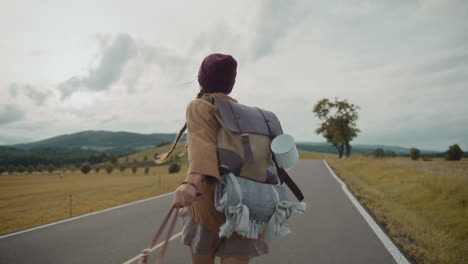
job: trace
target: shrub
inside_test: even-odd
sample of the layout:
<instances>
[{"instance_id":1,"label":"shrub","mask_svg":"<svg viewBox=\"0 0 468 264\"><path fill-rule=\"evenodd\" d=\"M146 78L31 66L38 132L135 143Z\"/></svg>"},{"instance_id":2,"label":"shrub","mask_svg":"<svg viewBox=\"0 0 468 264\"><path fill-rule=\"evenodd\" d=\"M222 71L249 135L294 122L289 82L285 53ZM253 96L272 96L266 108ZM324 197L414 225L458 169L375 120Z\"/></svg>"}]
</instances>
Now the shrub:
<instances>
[{"instance_id":1,"label":"shrub","mask_svg":"<svg viewBox=\"0 0 468 264\"><path fill-rule=\"evenodd\" d=\"M131 169L133 174L135 174L137 172L138 168L137 166L132 166L132 168Z\"/></svg>"},{"instance_id":2,"label":"shrub","mask_svg":"<svg viewBox=\"0 0 468 264\"><path fill-rule=\"evenodd\" d=\"M174 163L170 165L168 169L168 172L171 174L179 172L181 167L179 164L175 163Z\"/></svg>"},{"instance_id":3,"label":"shrub","mask_svg":"<svg viewBox=\"0 0 468 264\"><path fill-rule=\"evenodd\" d=\"M393 158L396 157L396 153L393 151L386 151L384 155L386 156L384 157L389 157Z\"/></svg>"},{"instance_id":4,"label":"shrub","mask_svg":"<svg viewBox=\"0 0 468 264\"><path fill-rule=\"evenodd\" d=\"M89 163L84 163L80 168L80 170L83 172L81 173L87 174L91 169L91 167Z\"/></svg>"},{"instance_id":5,"label":"shrub","mask_svg":"<svg viewBox=\"0 0 468 264\"><path fill-rule=\"evenodd\" d=\"M25 167L23 165L19 165L17 168L17 172L22 173L25 171Z\"/></svg>"},{"instance_id":6,"label":"shrub","mask_svg":"<svg viewBox=\"0 0 468 264\"><path fill-rule=\"evenodd\" d=\"M105 169L108 174L112 173L112 172L114 169L114 167L112 163L108 162L107 164L106 162Z\"/></svg>"},{"instance_id":7,"label":"shrub","mask_svg":"<svg viewBox=\"0 0 468 264\"><path fill-rule=\"evenodd\" d=\"M147 161L148 159L149 158L145 155L143 158L143 161Z\"/></svg>"},{"instance_id":8,"label":"shrub","mask_svg":"<svg viewBox=\"0 0 468 264\"><path fill-rule=\"evenodd\" d=\"M453 144L455 145L450 146L446 153L445 159L448 160L461 160L464 154L462 149L460 148L458 144Z\"/></svg>"},{"instance_id":9,"label":"shrub","mask_svg":"<svg viewBox=\"0 0 468 264\"><path fill-rule=\"evenodd\" d=\"M126 168L126 166L122 164L123 165L119 165L119 169L122 174L125 170Z\"/></svg>"},{"instance_id":10,"label":"shrub","mask_svg":"<svg viewBox=\"0 0 468 264\"><path fill-rule=\"evenodd\" d=\"M374 158L383 158L385 155L384 150L381 148L377 148L373 153Z\"/></svg>"},{"instance_id":11,"label":"shrub","mask_svg":"<svg viewBox=\"0 0 468 264\"><path fill-rule=\"evenodd\" d=\"M422 159L424 161L432 161L432 158L423 156Z\"/></svg>"},{"instance_id":12,"label":"shrub","mask_svg":"<svg viewBox=\"0 0 468 264\"><path fill-rule=\"evenodd\" d=\"M94 167L94 169L95 173L99 173L100 171L100 167L96 167L98 166Z\"/></svg>"},{"instance_id":13,"label":"shrub","mask_svg":"<svg viewBox=\"0 0 468 264\"><path fill-rule=\"evenodd\" d=\"M12 165L9 165L7 168L7 169L10 174L16 171L16 167Z\"/></svg>"},{"instance_id":14,"label":"shrub","mask_svg":"<svg viewBox=\"0 0 468 264\"><path fill-rule=\"evenodd\" d=\"M144 174L148 174L150 169L149 167L145 167L144 172Z\"/></svg>"},{"instance_id":15,"label":"shrub","mask_svg":"<svg viewBox=\"0 0 468 264\"><path fill-rule=\"evenodd\" d=\"M50 173L51 173L55 170L55 166L53 164L49 164L47 167L47 171Z\"/></svg>"},{"instance_id":16,"label":"shrub","mask_svg":"<svg viewBox=\"0 0 468 264\"><path fill-rule=\"evenodd\" d=\"M419 149L417 148L411 148L410 153L410 158L413 160L417 160L419 159L421 154Z\"/></svg>"},{"instance_id":17,"label":"shrub","mask_svg":"<svg viewBox=\"0 0 468 264\"><path fill-rule=\"evenodd\" d=\"M36 170L39 172L43 172L45 168L44 165L40 164L39 163L36 167Z\"/></svg>"},{"instance_id":18,"label":"shrub","mask_svg":"<svg viewBox=\"0 0 468 264\"><path fill-rule=\"evenodd\" d=\"M29 165L26 169L27 172L31 174L34 170L34 167L31 165Z\"/></svg>"},{"instance_id":19,"label":"shrub","mask_svg":"<svg viewBox=\"0 0 468 264\"><path fill-rule=\"evenodd\" d=\"M1 166L0 167L0 174L2 174L7 171L5 167Z\"/></svg>"}]
</instances>

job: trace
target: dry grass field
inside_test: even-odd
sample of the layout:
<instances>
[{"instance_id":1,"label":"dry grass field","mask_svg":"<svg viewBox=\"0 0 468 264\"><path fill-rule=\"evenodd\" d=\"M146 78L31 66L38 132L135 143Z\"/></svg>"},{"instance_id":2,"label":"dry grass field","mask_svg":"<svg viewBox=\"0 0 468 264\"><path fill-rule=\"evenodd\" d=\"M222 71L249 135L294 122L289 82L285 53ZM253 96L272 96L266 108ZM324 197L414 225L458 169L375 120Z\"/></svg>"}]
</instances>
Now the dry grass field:
<instances>
[{"instance_id":1,"label":"dry grass field","mask_svg":"<svg viewBox=\"0 0 468 264\"><path fill-rule=\"evenodd\" d=\"M400 246L418 263L468 263L468 160L456 161L446 161L442 159L435 159L431 161L412 161L408 158L398 158L378 159L357 155L339 160L335 156L327 155L327 160L341 178L343 178L360 202L370 210L381 225L385 227L394 241Z\"/></svg>"},{"instance_id":2,"label":"dry grass field","mask_svg":"<svg viewBox=\"0 0 468 264\"><path fill-rule=\"evenodd\" d=\"M93 169L86 176L80 171L56 171L52 173L47 172L40 174L15 173L7 176L0 176L0 235L64 219L69 217L69 195L72 194L72 202L73 216L79 215L158 195L172 191L183 181L187 169L186 158L181 158L182 166L180 172L175 174L168 174L168 165L156 167L151 167L148 174L144 174L144 168L140 168L134 175L130 169L120 172L117 168L110 174L101 169L97 174ZM163 152L168 149L167 145L155 151ZM129 160L133 161L135 157L142 154L136 154L136 156L130 156ZM147 152L154 153L155 149Z\"/></svg>"}]
</instances>

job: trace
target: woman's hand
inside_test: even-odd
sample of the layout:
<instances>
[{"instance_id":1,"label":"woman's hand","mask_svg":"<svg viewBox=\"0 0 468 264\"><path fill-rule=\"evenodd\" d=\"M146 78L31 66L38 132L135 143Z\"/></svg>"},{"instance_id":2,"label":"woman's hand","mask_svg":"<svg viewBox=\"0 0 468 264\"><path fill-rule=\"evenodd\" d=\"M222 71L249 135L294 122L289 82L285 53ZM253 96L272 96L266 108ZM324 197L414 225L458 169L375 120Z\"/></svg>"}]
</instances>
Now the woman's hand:
<instances>
[{"instance_id":1,"label":"woman's hand","mask_svg":"<svg viewBox=\"0 0 468 264\"><path fill-rule=\"evenodd\" d=\"M173 204L174 207L178 208L187 206L191 205L193 201L199 200L203 199L203 198L202 194L198 193L197 190L196 186L198 186L201 182L203 178L203 176L199 174L189 174L186 179L186 182L189 182L189 184L183 184L176 189ZM192 184L196 185L194 186Z\"/></svg>"}]
</instances>

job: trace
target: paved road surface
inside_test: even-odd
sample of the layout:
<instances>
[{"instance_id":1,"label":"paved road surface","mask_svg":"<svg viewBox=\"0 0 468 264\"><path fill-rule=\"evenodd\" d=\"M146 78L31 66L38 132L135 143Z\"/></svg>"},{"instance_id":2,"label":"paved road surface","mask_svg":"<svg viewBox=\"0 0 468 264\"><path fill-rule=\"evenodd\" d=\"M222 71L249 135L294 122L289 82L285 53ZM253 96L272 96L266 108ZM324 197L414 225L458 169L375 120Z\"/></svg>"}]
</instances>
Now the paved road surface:
<instances>
[{"instance_id":1,"label":"paved road surface","mask_svg":"<svg viewBox=\"0 0 468 264\"><path fill-rule=\"evenodd\" d=\"M269 255L253 259L251 263L259 264L274 263L312 263L316 264L327 263L376 263L381 264L397 263L345 194L340 185L328 170L324 162L320 160L300 161L290 173L303 190L308 206L306 214L293 216L288 223L293 233L287 237L273 241ZM147 246L155 230L159 225L170 205L173 195L167 195L162 197L65 222L11 236L0 238L0 264L33 263L37 264L66 263L100 263L122 263L136 255ZM177 238L170 244L165 263L189 263L186 249ZM180 232L179 224L174 234Z\"/></svg>"}]
</instances>

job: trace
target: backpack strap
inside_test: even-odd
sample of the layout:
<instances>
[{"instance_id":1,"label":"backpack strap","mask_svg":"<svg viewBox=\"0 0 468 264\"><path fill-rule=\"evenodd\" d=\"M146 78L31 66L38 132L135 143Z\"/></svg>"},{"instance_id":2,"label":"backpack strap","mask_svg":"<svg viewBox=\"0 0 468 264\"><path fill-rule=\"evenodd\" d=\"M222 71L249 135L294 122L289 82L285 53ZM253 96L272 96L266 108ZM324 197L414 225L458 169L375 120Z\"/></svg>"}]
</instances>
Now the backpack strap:
<instances>
[{"instance_id":1,"label":"backpack strap","mask_svg":"<svg viewBox=\"0 0 468 264\"><path fill-rule=\"evenodd\" d=\"M280 167L277 162L274 154L272 154L272 159L275 164L277 168L278 174L281 184L286 183L286 184L300 202L304 199L302 192L297 185L292 179L289 175L284 168ZM269 121L266 117L262 110L260 108L256 107L262 114L267 125L270 135L270 137L273 141L270 125L269 126Z\"/></svg>"},{"instance_id":2,"label":"backpack strap","mask_svg":"<svg viewBox=\"0 0 468 264\"><path fill-rule=\"evenodd\" d=\"M238 129L241 133L241 139L244 150L244 152L245 156L250 164L253 164L254 162L253 152L252 151L249 136L249 134L242 130L241 125L240 127L239 121L240 117L237 115L232 107L232 106L231 102L228 101L232 115L233 115L237 125Z\"/></svg>"},{"instance_id":3,"label":"backpack strap","mask_svg":"<svg viewBox=\"0 0 468 264\"><path fill-rule=\"evenodd\" d=\"M255 162L253 152L251 146L249 135L241 126L239 122L241 118L234 110L233 105L232 107L232 102L228 100L226 100L228 106L230 107L227 107L231 113L235 122L235 124L238 130L241 134L241 141L243 146L244 152L244 154L247 160L251 165Z\"/></svg>"}]
</instances>

